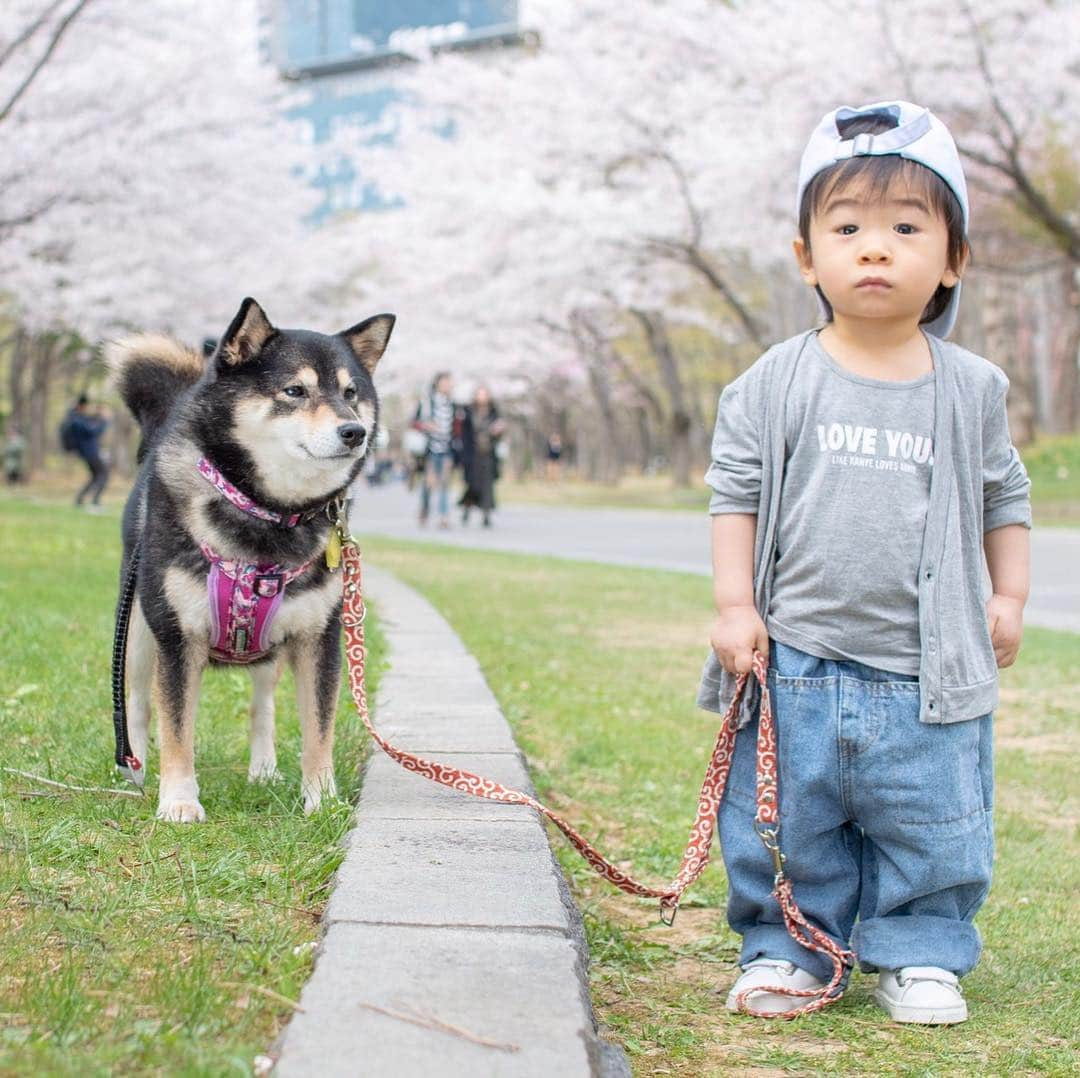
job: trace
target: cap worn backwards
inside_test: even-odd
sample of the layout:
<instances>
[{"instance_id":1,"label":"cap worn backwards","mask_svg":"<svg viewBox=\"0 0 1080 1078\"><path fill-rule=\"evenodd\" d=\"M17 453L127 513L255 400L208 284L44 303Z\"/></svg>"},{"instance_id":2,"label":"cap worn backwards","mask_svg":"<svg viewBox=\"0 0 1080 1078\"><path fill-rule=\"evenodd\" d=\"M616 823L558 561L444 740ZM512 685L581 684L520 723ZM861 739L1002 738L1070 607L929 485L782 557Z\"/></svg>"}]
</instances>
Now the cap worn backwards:
<instances>
[{"instance_id":1,"label":"cap worn backwards","mask_svg":"<svg viewBox=\"0 0 1080 1078\"><path fill-rule=\"evenodd\" d=\"M796 201L796 216L798 216L804 192L815 175L827 168L854 157L870 155L897 155L929 168L943 180L956 197L961 209L965 235L969 224L969 205L965 178L956 145L946 126L927 109L905 101L878 102L857 108L841 107L826 114L811 135L801 158ZM877 134L859 134L844 140L841 129L853 120L871 116L892 117L898 125ZM941 316L922 328L940 338L946 337L955 323L962 288L959 282L953 288L949 305Z\"/></svg>"}]
</instances>

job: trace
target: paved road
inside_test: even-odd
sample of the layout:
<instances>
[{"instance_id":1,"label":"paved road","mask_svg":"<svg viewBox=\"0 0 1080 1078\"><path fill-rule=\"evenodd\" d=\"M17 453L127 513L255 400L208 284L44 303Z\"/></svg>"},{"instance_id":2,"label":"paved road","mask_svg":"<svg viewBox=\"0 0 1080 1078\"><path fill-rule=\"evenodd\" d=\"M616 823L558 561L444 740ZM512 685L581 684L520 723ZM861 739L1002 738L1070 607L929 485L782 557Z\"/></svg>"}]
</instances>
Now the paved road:
<instances>
[{"instance_id":1,"label":"paved road","mask_svg":"<svg viewBox=\"0 0 1080 1078\"><path fill-rule=\"evenodd\" d=\"M416 516L416 498L398 484L386 487L359 489L352 522L358 535L369 534L404 539L423 539L455 546L548 555L630 566L657 568L704 574L709 574L709 522L706 514L636 510L577 509L542 506L508 505L499 509L493 529L481 529L478 521L465 528L457 525L445 532L429 526L420 530ZM1025 618L1028 624L1080 633L1080 530L1046 528L1032 532L1032 591Z\"/></svg>"}]
</instances>

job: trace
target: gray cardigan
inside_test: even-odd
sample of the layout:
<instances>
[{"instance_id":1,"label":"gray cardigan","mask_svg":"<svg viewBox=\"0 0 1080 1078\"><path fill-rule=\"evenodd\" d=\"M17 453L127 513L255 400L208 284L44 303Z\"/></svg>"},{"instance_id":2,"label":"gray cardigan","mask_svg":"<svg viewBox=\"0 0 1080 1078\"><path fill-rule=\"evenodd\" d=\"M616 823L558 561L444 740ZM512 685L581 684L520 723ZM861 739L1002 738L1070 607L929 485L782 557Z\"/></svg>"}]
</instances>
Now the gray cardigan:
<instances>
[{"instance_id":1,"label":"gray cardigan","mask_svg":"<svg viewBox=\"0 0 1080 1078\"><path fill-rule=\"evenodd\" d=\"M920 717L926 723L953 723L992 713L998 702L998 676L984 607L983 533L1012 523L1031 528L1030 482L1009 436L1005 405L1008 381L1000 368L952 343L928 336L933 351L935 395L934 463L919 571ZM770 604L785 455L785 406L788 388L813 330L776 345L723 391L719 403L707 482L713 491L709 513L757 513L754 565L755 606L764 620ZM708 711L725 712L733 694L735 682L711 652L703 673L697 704ZM741 725L751 720L756 710L756 693L748 693L740 714Z\"/></svg>"}]
</instances>

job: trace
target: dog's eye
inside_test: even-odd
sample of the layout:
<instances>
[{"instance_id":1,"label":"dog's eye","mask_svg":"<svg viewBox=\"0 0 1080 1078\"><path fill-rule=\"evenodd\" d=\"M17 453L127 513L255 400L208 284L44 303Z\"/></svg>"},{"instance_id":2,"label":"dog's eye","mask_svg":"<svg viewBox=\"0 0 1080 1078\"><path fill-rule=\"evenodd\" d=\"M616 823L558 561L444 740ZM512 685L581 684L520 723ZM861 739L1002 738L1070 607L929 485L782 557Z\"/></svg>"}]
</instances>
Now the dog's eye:
<instances>
[{"instance_id":1,"label":"dog's eye","mask_svg":"<svg viewBox=\"0 0 1080 1078\"><path fill-rule=\"evenodd\" d=\"M350 385L345 388L343 392L344 399L348 401L354 401L357 397L357 391L355 387Z\"/></svg>"},{"instance_id":2,"label":"dog's eye","mask_svg":"<svg viewBox=\"0 0 1080 1078\"><path fill-rule=\"evenodd\" d=\"M306 396L306 389L303 385L295 384L284 387L283 391L286 396L295 399L299 399Z\"/></svg>"}]
</instances>

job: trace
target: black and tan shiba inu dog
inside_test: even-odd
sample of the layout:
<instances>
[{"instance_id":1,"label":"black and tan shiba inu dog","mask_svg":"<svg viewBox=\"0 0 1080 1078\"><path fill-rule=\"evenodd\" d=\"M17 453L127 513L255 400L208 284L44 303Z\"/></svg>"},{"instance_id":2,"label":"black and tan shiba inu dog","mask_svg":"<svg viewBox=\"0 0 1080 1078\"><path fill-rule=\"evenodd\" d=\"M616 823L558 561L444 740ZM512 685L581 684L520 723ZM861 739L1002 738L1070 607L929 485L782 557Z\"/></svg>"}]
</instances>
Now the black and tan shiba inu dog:
<instances>
[{"instance_id":1,"label":"black and tan shiba inu dog","mask_svg":"<svg viewBox=\"0 0 1080 1078\"><path fill-rule=\"evenodd\" d=\"M258 303L248 298L208 360L165 336L139 335L112 344L105 351L119 391L142 429L141 467L123 516L124 579L136 548L138 557L127 649L128 717L132 755L146 760L152 694L157 714L160 757L159 818L183 823L205 819L194 768L194 723L202 673L207 664L226 662L247 664L254 684L249 777L254 781L275 775L273 694L280 663L286 659L294 670L302 730L302 794L307 813L335 791L331 748L340 677L341 576L329 571L325 557L334 505L357 475L376 430L380 410L371 376L389 340L395 317L380 314L336 335L273 328Z\"/></svg>"}]
</instances>

